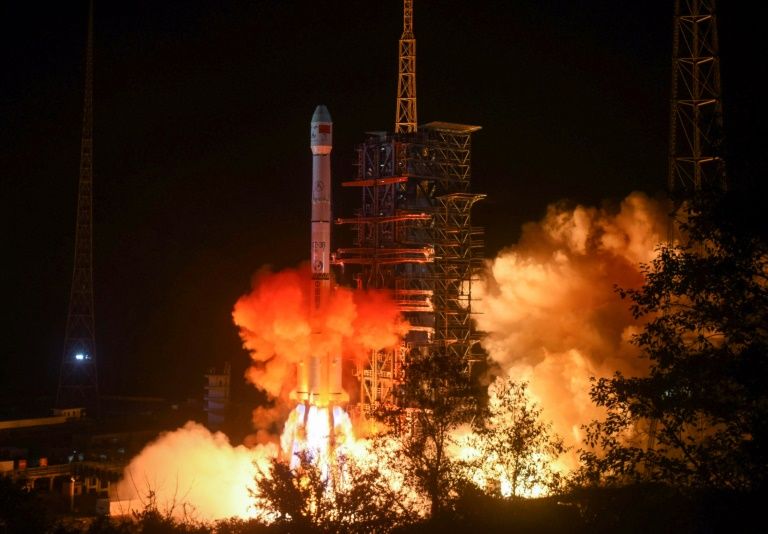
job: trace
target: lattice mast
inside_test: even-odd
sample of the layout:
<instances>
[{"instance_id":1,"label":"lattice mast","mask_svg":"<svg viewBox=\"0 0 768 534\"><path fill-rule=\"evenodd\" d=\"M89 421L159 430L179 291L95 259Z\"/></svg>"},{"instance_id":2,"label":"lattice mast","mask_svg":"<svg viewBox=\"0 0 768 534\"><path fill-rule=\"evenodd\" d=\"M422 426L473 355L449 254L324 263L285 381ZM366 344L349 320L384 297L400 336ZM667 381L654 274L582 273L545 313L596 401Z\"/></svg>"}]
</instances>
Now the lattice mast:
<instances>
[{"instance_id":1,"label":"lattice mast","mask_svg":"<svg viewBox=\"0 0 768 534\"><path fill-rule=\"evenodd\" d=\"M411 133L417 131L416 71L416 42L413 31L413 0L403 0L403 32L399 42L398 82L397 93L395 127L395 133Z\"/></svg>"},{"instance_id":2,"label":"lattice mast","mask_svg":"<svg viewBox=\"0 0 768 534\"><path fill-rule=\"evenodd\" d=\"M75 241L74 265L56 402L56 407L84 407L94 416L98 410L98 390L94 311L93 273L92 269L93 251L92 232L93 140L93 7L92 1L89 10L85 71L84 100Z\"/></svg>"},{"instance_id":3,"label":"lattice mast","mask_svg":"<svg viewBox=\"0 0 768 534\"><path fill-rule=\"evenodd\" d=\"M719 50L715 6L715 0L675 0L673 38L672 85L670 113L670 137L668 183L669 193L680 202L695 192L711 189L726 189L727 185L723 149L723 128Z\"/></svg>"},{"instance_id":4,"label":"lattice mast","mask_svg":"<svg viewBox=\"0 0 768 534\"><path fill-rule=\"evenodd\" d=\"M670 110L669 162L667 187L676 209L681 209L685 201L701 191L724 190L728 187L723 153L723 118L719 50L715 0L675 0L673 24L672 75ZM646 447L651 450L655 447L658 419L650 419ZM679 234L673 222L668 230L670 240Z\"/></svg>"}]
</instances>

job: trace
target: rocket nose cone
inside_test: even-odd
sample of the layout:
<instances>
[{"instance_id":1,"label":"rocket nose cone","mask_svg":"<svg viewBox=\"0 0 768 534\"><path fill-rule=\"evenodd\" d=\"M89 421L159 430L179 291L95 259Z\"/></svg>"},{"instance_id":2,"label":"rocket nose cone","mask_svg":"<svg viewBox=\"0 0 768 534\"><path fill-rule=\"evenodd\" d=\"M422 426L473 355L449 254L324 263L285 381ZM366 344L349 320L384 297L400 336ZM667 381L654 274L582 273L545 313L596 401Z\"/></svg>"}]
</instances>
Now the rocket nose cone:
<instances>
[{"instance_id":1,"label":"rocket nose cone","mask_svg":"<svg viewBox=\"0 0 768 534\"><path fill-rule=\"evenodd\" d=\"M332 123L331 115L325 105L318 105L315 110L311 122L314 123Z\"/></svg>"}]
</instances>

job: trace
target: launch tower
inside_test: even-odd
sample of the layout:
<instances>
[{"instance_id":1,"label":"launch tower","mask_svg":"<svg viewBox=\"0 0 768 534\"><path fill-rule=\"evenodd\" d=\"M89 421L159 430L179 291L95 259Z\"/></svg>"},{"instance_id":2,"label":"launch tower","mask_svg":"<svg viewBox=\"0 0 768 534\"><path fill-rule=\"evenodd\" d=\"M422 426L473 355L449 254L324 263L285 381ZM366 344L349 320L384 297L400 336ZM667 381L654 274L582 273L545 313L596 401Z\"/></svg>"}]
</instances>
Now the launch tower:
<instances>
[{"instance_id":1,"label":"launch tower","mask_svg":"<svg viewBox=\"0 0 768 534\"><path fill-rule=\"evenodd\" d=\"M479 338L472 321L472 285L482 265L482 229L471 225L472 206L486 195L471 193L471 135L481 127L447 122L432 122L417 127L415 40L413 33L413 0L404 0L403 32L399 45L399 71L395 126L395 133L371 133L357 148L356 172L353 180L341 184L360 191L361 204L352 217L336 219L337 224L351 226L354 236L353 247L337 249L334 261L346 271L352 271L358 288L390 290L400 310L411 326L401 346L394 350L372 352L356 371L360 382L359 405L364 414L378 405L394 403L393 389L402 378L403 363L408 359L432 353L457 355L465 361L468 369L478 360Z\"/></svg>"}]
</instances>

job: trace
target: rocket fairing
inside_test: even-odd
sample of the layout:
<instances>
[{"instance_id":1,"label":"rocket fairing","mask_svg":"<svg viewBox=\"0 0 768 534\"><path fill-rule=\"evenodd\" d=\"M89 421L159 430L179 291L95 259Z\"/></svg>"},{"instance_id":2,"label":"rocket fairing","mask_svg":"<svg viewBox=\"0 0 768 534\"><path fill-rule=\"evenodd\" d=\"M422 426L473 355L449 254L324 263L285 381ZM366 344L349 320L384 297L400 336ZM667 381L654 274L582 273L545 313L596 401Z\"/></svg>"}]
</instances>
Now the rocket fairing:
<instances>
[{"instance_id":1,"label":"rocket fairing","mask_svg":"<svg viewBox=\"0 0 768 534\"><path fill-rule=\"evenodd\" d=\"M312 326L312 353L299 362L297 368L297 386L295 392L296 399L310 403L323 405L340 403L346 401L346 395L342 388L342 376L341 355L321 352L322 324L319 324L319 313L328 303L331 291L330 254L331 208L331 179L330 156L332 149L332 135L333 123L327 108L323 105L318 105L311 119L310 146L313 157L311 199L311 235L310 258L311 270L310 319Z\"/></svg>"}]
</instances>

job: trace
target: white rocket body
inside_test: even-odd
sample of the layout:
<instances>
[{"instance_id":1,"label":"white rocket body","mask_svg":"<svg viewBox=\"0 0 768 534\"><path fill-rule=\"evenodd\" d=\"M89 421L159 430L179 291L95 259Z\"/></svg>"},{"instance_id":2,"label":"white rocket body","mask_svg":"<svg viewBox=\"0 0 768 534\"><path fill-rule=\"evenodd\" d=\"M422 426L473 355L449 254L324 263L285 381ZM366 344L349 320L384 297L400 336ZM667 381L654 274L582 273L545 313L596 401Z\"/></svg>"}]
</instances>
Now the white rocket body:
<instances>
[{"instance_id":1,"label":"white rocket body","mask_svg":"<svg viewBox=\"0 0 768 534\"><path fill-rule=\"evenodd\" d=\"M310 252L312 279L312 300L311 304L313 313L320 310L327 302L330 292L330 239L331 217L331 180L330 157L332 149L332 121L326 106L319 105L312 116L311 126L310 145L313 157L311 201L311 248Z\"/></svg>"},{"instance_id":2,"label":"white rocket body","mask_svg":"<svg viewBox=\"0 0 768 534\"><path fill-rule=\"evenodd\" d=\"M310 248L311 284L310 302L313 343L313 353L298 364L296 398L309 403L326 404L344 402L345 396L342 386L341 355L324 352L319 348L323 325L319 323L319 313L328 303L331 290L330 255L331 209L331 169L330 162L332 147L332 132L333 126L330 114L325 106L319 105L314 112L311 123L310 145L313 157L311 200L311 244Z\"/></svg>"}]
</instances>

